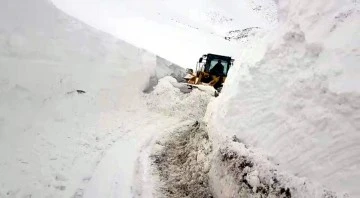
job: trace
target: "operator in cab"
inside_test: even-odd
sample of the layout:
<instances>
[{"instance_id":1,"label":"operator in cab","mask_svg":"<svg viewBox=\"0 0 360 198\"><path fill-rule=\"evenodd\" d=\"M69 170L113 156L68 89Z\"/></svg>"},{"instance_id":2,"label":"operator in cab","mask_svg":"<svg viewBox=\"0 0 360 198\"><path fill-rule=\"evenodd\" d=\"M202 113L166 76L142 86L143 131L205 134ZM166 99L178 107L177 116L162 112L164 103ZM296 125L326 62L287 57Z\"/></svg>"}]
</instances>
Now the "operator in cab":
<instances>
[{"instance_id":1,"label":"operator in cab","mask_svg":"<svg viewBox=\"0 0 360 198\"><path fill-rule=\"evenodd\" d=\"M224 74L224 67L221 63L221 60L218 60L217 64L209 71L210 76L211 74L212 80L209 84L209 85L214 86L220 79Z\"/></svg>"}]
</instances>

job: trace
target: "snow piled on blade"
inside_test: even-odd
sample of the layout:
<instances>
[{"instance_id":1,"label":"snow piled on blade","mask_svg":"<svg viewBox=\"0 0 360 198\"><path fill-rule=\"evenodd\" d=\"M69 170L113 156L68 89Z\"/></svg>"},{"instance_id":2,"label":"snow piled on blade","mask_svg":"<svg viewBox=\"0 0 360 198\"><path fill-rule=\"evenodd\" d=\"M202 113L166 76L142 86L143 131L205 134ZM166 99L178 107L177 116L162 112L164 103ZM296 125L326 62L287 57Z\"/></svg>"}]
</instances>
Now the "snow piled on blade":
<instances>
[{"instance_id":1,"label":"snow piled on blade","mask_svg":"<svg viewBox=\"0 0 360 198\"><path fill-rule=\"evenodd\" d=\"M167 116L176 117L186 120L190 119L195 120L202 120L205 114L207 105L212 97L212 95L204 91L199 90L194 88L190 93L183 93L182 89L183 90L188 89L187 85L179 83L172 77L168 76L161 79L158 84L152 92L144 95L146 103L149 109Z\"/></svg>"},{"instance_id":2,"label":"snow piled on blade","mask_svg":"<svg viewBox=\"0 0 360 198\"><path fill-rule=\"evenodd\" d=\"M329 1L291 0L293 1L278 1L281 25L273 32L264 37L266 40L255 45L250 51L243 53L241 66L233 68L218 100L209 106L209 127L214 130L211 134L215 140L236 135L242 139L244 143L264 150L271 158L274 163L279 163L279 169L307 178L324 185L340 194L345 193L354 197L360 196L359 186L360 172L359 166L360 154L359 146L360 136L360 89L360 71L357 65L360 61L359 51L360 47L360 19L359 3L355 1Z\"/></svg>"}]
</instances>

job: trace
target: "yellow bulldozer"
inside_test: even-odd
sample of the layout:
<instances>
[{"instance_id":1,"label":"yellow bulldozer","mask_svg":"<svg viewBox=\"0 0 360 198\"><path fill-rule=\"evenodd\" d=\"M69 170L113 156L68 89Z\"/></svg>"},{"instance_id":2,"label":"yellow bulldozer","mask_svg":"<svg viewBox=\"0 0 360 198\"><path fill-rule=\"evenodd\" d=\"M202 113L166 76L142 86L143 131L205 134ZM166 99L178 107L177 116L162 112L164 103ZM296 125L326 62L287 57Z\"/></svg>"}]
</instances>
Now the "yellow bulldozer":
<instances>
[{"instance_id":1,"label":"yellow bulldozer","mask_svg":"<svg viewBox=\"0 0 360 198\"><path fill-rule=\"evenodd\" d=\"M230 68L233 66L234 59L231 58L231 57L213 54L208 53L210 54L206 54L199 58L199 60L196 65L196 70L190 69L186 69L186 75L184 78L187 82L190 88L197 87L198 85L205 86L213 86L216 91L215 95L221 92L221 90L225 81Z\"/></svg>"}]
</instances>

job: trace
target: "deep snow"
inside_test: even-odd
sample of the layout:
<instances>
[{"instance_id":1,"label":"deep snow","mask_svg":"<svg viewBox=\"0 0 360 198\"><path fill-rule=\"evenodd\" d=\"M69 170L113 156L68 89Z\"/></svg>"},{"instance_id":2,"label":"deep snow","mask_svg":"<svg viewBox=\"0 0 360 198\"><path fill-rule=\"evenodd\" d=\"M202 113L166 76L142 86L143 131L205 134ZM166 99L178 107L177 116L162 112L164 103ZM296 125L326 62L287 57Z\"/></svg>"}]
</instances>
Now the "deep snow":
<instances>
[{"instance_id":1,"label":"deep snow","mask_svg":"<svg viewBox=\"0 0 360 198\"><path fill-rule=\"evenodd\" d=\"M182 71L173 64L153 54L94 29L63 13L45 0L26 2L19 0L0 0L0 197L157 197L166 196L161 190L165 181L165 188L173 183L156 176L150 156L163 152L171 158L164 167L174 167L166 173L178 174L190 167L189 172L202 177L187 175L196 182L201 178L208 177L209 188L215 197L231 197L240 195L252 197L268 196L321 197L329 197L336 194L324 189L323 185L339 195L358 197L359 164L358 136L359 128L359 73L357 65L359 61L359 6L357 1L276 1L258 0L221 2L205 0L198 1L189 8L191 1L169 2L156 0L148 1L73 1L54 1L58 7L94 27L156 53L184 67L191 67L201 54L211 52L234 56L237 61L219 98L215 99L197 89L186 95L179 90L184 88L170 77L157 80L167 75L180 76ZM187 130L179 130L186 119L202 119L205 113L207 127L197 136ZM195 166L170 166L177 153L189 153L189 163L200 162ZM183 132L180 136L195 135L194 141L185 141L184 150L173 148L184 139L172 138L173 132ZM247 28L261 27L245 39L227 41L225 37L230 35L234 38L248 35ZM200 140L205 148L212 147L213 152L204 154L203 149L197 144ZM164 150L152 150L160 144L171 146ZM205 107L210 100L207 112Z\"/></svg>"},{"instance_id":2,"label":"deep snow","mask_svg":"<svg viewBox=\"0 0 360 198\"><path fill-rule=\"evenodd\" d=\"M93 173L108 151L117 142L128 136L142 136L136 132L136 127L142 126L161 119L154 114L149 114L144 103L142 91L148 87L150 77L160 77L172 74L169 70L176 70L175 66L152 54L92 28L61 12L50 3L43 0L28 1L14 0L1 0L0 6L0 197L63 197L80 196L85 193L84 188L92 179ZM131 145L125 154L136 153L138 145ZM142 138L134 138L140 145ZM152 133L150 128L142 133ZM128 167L133 161L128 160ZM149 119L146 123L144 118Z\"/></svg>"},{"instance_id":3,"label":"deep snow","mask_svg":"<svg viewBox=\"0 0 360 198\"><path fill-rule=\"evenodd\" d=\"M359 55L360 43L360 18L359 3L355 1L293 1L279 1L280 24L278 28L268 34L262 41L254 44L244 52L241 65L232 70L221 95L211 106L209 114L210 127L214 132L216 140L223 136L231 137L236 134L247 144L263 150L267 155L271 156L273 162L280 164L279 169L288 171L293 174L318 182L340 193L347 193L352 196L356 197L360 196L359 185L360 174L359 164L360 154L359 150L360 112L360 71L358 65L360 61Z\"/></svg>"}]
</instances>

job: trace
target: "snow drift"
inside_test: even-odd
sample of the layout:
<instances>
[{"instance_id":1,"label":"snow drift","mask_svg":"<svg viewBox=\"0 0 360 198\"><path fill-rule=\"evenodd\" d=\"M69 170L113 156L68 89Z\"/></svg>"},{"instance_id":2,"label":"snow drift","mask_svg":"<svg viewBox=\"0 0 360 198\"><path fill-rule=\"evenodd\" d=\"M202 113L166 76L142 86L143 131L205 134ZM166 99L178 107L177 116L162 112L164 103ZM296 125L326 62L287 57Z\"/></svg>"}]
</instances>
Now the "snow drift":
<instances>
[{"instance_id":1,"label":"snow drift","mask_svg":"<svg viewBox=\"0 0 360 198\"><path fill-rule=\"evenodd\" d=\"M359 3L355 1L307 1L293 0L291 1L278 1L280 25L275 31L268 34L263 42L258 42L251 50L243 53L241 66L232 69L221 95L209 108L211 116L209 122L213 129L212 138L217 139L225 136L230 137L235 134L247 144L261 149L269 155L274 163L279 163L279 168L299 176L308 178L338 192L347 193L352 196L356 197L360 196L359 186L360 172L359 166L360 154L359 144L360 138L360 71L358 65L360 61L359 51L360 47L360 18Z\"/></svg>"}]
</instances>

